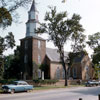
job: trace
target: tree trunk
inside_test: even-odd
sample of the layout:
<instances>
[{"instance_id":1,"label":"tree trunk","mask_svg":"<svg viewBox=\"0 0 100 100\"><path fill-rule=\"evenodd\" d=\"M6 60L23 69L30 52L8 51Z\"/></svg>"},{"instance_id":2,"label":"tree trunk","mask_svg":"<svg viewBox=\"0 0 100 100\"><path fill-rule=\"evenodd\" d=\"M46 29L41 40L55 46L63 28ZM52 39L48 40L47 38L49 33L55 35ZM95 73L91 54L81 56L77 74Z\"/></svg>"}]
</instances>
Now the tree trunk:
<instances>
[{"instance_id":1,"label":"tree trunk","mask_svg":"<svg viewBox=\"0 0 100 100\"><path fill-rule=\"evenodd\" d=\"M62 61L63 59L62 63L65 73L65 86L68 86L67 77L67 73L66 66L63 58Z\"/></svg>"},{"instance_id":2,"label":"tree trunk","mask_svg":"<svg viewBox=\"0 0 100 100\"><path fill-rule=\"evenodd\" d=\"M67 75L67 71L64 58L64 52L63 47L59 47L59 50L61 62L65 73L65 86L68 86L67 77L68 79Z\"/></svg>"},{"instance_id":3,"label":"tree trunk","mask_svg":"<svg viewBox=\"0 0 100 100\"><path fill-rule=\"evenodd\" d=\"M65 86L68 86L67 74L66 67L65 70Z\"/></svg>"},{"instance_id":4,"label":"tree trunk","mask_svg":"<svg viewBox=\"0 0 100 100\"><path fill-rule=\"evenodd\" d=\"M61 57L62 66L63 66L65 73L65 86L68 86L68 82L67 82L67 79L68 77L67 77L68 75L67 75L67 69L66 69L65 61L64 61L64 54L62 53L62 55L59 56ZM62 56L63 55L63 56Z\"/></svg>"}]
</instances>

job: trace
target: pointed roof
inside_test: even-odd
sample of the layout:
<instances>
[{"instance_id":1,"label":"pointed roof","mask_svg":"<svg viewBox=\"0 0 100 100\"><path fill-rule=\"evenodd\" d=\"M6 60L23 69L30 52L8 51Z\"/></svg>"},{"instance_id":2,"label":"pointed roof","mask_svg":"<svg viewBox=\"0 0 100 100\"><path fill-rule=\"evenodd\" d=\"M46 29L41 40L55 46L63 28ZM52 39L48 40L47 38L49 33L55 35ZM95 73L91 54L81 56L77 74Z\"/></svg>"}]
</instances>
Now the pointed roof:
<instances>
[{"instance_id":1,"label":"pointed roof","mask_svg":"<svg viewBox=\"0 0 100 100\"><path fill-rule=\"evenodd\" d=\"M35 5L35 0L33 0L32 5L30 9L30 11L37 11Z\"/></svg>"},{"instance_id":2,"label":"pointed roof","mask_svg":"<svg viewBox=\"0 0 100 100\"><path fill-rule=\"evenodd\" d=\"M60 59L60 54L58 53L58 49L46 48L46 55L50 60L52 62L61 62ZM64 55L65 55L64 59L66 60L66 58L68 54L68 52L64 51Z\"/></svg>"}]
</instances>

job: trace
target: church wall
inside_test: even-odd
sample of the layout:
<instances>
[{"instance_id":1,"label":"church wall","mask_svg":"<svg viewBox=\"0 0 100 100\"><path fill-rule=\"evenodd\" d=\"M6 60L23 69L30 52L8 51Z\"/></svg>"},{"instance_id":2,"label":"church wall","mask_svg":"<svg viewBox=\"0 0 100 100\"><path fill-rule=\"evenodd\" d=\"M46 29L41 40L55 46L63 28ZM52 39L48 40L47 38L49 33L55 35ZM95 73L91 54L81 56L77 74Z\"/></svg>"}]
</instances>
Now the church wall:
<instances>
[{"instance_id":1,"label":"church wall","mask_svg":"<svg viewBox=\"0 0 100 100\"><path fill-rule=\"evenodd\" d=\"M33 37L32 47L33 45L32 50L32 61L36 62L36 64L42 64L44 60L46 51L46 46L45 41L37 39L34 39ZM40 47L38 47L39 43L38 45L39 42L37 41L40 41ZM39 55L40 57L40 62L39 59Z\"/></svg>"},{"instance_id":2,"label":"church wall","mask_svg":"<svg viewBox=\"0 0 100 100\"><path fill-rule=\"evenodd\" d=\"M82 79L84 80L88 80L93 78L94 69L92 67L92 63L89 58L88 56L85 56L82 62Z\"/></svg>"},{"instance_id":3,"label":"church wall","mask_svg":"<svg viewBox=\"0 0 100 100\"><path fill-rule=\"evenodd\" d=\"M65 75L64 76L64 71L61 63L51 62L50 65L50 79L64 79ZM67 64L66 67L67 69Z\"/></svg>"},{"instance_id":4,"label":"church wall","mask_svg":"<svg viewBox=\"0 0 100 100\"><path fill-rule=\"evenodd\" d=\"M30 79L32 75L32 55L31 57L32 53L32 41L31 43L32 39L30 38L26 38L22 40L21 41L21 59L23 70L23 74L27 76L25 76L27 80L27 78ZM27 48L25 48L25 42L27 42ZM25 56L27 56L26 61L25 60Z\"/></svg>"}]
</instances>

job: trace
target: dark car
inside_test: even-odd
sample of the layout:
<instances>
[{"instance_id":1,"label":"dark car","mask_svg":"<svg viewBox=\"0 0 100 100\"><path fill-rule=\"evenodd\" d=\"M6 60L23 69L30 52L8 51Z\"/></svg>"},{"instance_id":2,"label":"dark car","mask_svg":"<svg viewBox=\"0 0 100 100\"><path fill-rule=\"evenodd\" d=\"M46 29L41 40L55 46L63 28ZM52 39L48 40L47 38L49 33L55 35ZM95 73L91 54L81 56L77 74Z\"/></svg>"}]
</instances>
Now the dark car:
<instances>
[{"instance_id":1,"label":"dark car","mask_svg":"<svg viewBox=\"0 0 100 100\"><path fill-rule=\"evenodd\" d=\"M99 82L95 80L93 80L85 82L85 86L98 86L100 83Z\"/></svg>"}]
</instances>

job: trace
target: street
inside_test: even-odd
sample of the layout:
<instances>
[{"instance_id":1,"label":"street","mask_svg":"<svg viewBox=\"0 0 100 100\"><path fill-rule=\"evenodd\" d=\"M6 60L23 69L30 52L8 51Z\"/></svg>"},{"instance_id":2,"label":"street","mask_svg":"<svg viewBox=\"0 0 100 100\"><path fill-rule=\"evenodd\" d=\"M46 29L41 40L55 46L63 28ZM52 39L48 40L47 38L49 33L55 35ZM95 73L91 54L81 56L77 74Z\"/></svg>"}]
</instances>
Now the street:
<instances>
[{"instance_id":1,"label":"street","mask_svg":"<svg viewBox=\"0 0 100 100\"><path fill-rule=\"evenodd\" d=\"M8 94L0 94L0 100L79 100L79 98L82 98L84 100L98 100L98 94L100 94L100 87L74 87L72 88L68 88L60 89L48 90L35 92L25 93L27 92L22 93Z\"/></svg>"}]
</instances>

